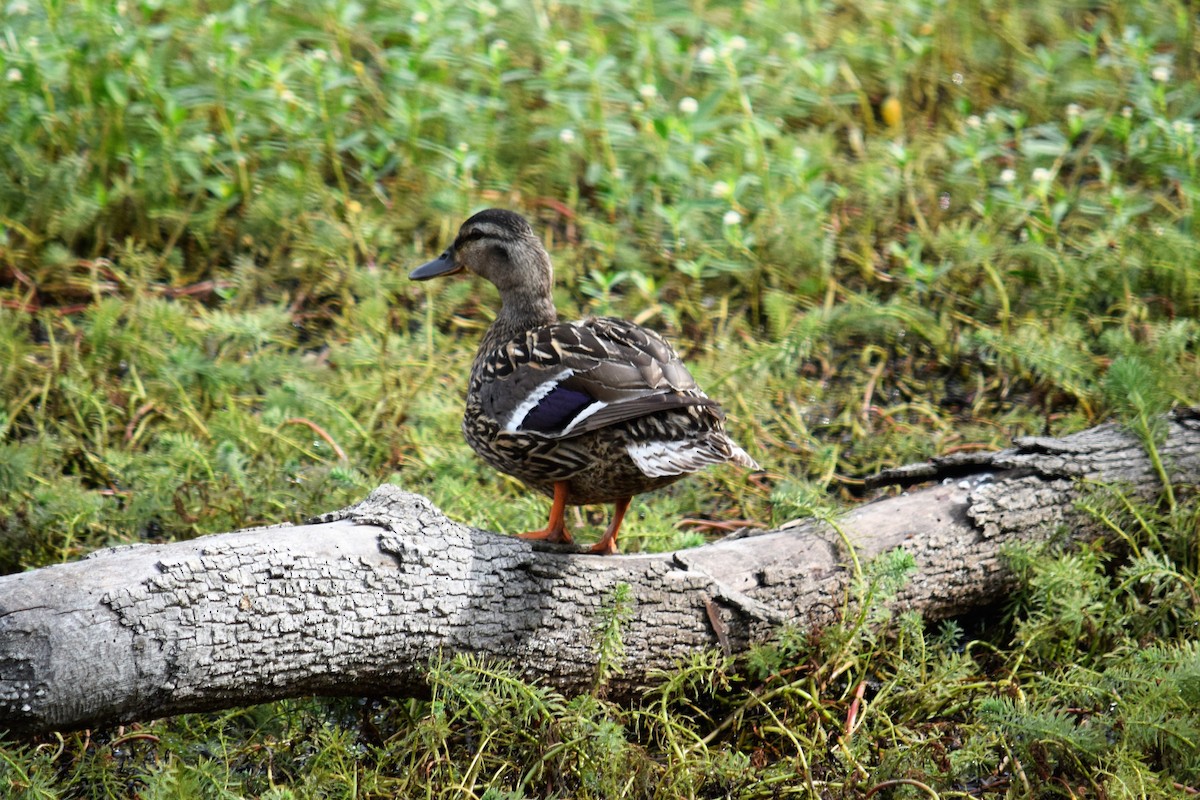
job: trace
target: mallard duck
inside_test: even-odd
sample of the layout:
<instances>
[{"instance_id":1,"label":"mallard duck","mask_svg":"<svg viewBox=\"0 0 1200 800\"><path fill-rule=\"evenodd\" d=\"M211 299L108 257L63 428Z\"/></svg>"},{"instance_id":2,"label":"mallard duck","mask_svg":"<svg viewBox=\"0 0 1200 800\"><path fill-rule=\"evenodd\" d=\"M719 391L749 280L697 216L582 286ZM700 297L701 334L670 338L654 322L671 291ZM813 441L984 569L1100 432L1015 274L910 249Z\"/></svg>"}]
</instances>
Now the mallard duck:
<instances>
[{"instance_id":1,"label":"mallard duck","mask_svg":"<svg viewBox=\"0 0 1200 800\"><path fill-rule=\"evenodd\" d=\"M519 535L525 538L571 543L564 519L566 505L613 503L614 512L605 533L589 552L607 554L617 553L617 535L632 497L674 482L709 465L730 462L757 470L758 464L723 431L723 411L698 386L670 345L658 333L626 320L601 316L559 323L552 297L553 274L550 257L526 220L515 212L491 208L469 217L446 252L411 272L410 279L421 280L467 271L485 278L498 288L502 306L482 340L471 369L462 428L466 441L488 464L553 499L547 527Z\"/></svg>"}]
</instances>

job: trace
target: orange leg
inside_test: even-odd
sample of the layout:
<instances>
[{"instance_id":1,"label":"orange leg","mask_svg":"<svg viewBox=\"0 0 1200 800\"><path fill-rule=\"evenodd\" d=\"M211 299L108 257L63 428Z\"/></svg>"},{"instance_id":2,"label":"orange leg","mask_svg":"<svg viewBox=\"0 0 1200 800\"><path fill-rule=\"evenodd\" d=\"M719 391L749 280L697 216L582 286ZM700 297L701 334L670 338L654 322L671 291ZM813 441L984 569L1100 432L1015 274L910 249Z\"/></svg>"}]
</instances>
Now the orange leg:
<instances>
[{"instance_id":1,"label":"orange leg","mask_svg":"<svg viewBox=\"0 0 1200 800\"><path fill-rule=\"evenodd\" d=\"M616 542L617 534L632 498L627 497L617 500L614 504L613 516L607 529L601 539L589 549L589 553L608 555L613 555L619 553Z\"/></svg>"},{"instance_id":2,"label":"orange leg","mask_svg":"<svg viewBox=\"0 0 1200 800\"><path fill-rule=\"evenodd\" d=\"M568 486L567 482L555 482L554 487L554 495L548 523L544 529L518 534L519 538L534 540L543 540L554 543L562 543L571 544L573 540L570 534L565 530L565 511Z\"/></svg>"}]
</instances>

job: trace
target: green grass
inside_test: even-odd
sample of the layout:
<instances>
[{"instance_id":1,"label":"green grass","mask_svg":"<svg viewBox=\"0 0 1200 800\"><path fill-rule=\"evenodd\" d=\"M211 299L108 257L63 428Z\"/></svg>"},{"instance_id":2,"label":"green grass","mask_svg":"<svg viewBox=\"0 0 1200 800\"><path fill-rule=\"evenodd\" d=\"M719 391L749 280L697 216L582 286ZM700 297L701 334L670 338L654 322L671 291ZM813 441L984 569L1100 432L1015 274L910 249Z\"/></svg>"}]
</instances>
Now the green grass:
<instances>
[{"instance_id":1,"label":"green grass","mask_svg":"<svg viewBox=\"0 0 1200 800\"><path fill-rule=\"evenodd\" d=\"M344 507L384 480L427 494L453 517L504 532L541 526L547 503L481 466L457 434L467 366L496 298L481 282L409 283L406 272L440 250L470 211L502 205L530 215L557 261L559 310L633 317L671 336L767 475L756 485L735 470L715 470L636 501L621 540L628 551L699 545L708 530L679 520L782 522L809 509L858 499L863 477L881 468L963 449L1001 447L1016 433L1070 433L1118 414L1155 453L1154 412L1200 400L1200 151L1195 8L1186 2L824 2L370 3L9 2L0 20L0 572L43 566L123 541L167 541ZM794 634L734 665L709 656L682 668L634 708L524 686L500 668L446 663L432 673L432 701L301 701L156 723L126 738L114 730L0 747L0 787L22 796L616 796L859 796L884 780L913 779L946 796L1169 796L1172 783L1197 788L1196 489L1171 486L1158 507L1133 506L1108 486L1090 503L1129 555L1102 546L1053 558L1013 554L1024 587L1004 617L930 628L916 618ZM844 732L859 685L861 727ZM577 518L596 533L603 508ZM512 713L479 716L480 699ZM929 796L910 784L894 797Z\"/></svg>"}]
</instances>

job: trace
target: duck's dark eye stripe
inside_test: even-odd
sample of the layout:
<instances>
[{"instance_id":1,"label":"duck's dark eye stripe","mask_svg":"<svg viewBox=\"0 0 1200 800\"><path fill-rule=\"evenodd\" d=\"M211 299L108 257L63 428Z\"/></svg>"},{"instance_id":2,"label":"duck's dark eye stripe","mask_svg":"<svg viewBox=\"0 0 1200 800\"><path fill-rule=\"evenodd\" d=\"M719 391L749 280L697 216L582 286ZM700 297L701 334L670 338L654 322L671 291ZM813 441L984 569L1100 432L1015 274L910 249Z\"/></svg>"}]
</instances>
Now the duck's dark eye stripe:
<instances>
[{"instance_id":1,"label":"duck's dark eye stripe","mask_svg":"<svg viewBox=\"0 0 1200 800\"><path fill-rule=\"evenodd\" d=\"M455 242L455 249L469 242L491 237L490 233L478 229L459 236Z\"/></svg>"},{"instance_id":2,"label":"duck's dark eye stripe","mask_svg":"<svg viewBox=\"0 0 1200 800\"><path fill-rule=\"evenodd\" d=\"M470 242L482 239L492 239L504 242L510 242L514 241L513 237L505 235L493 230L483 230L477 228L459 236L454 243L454 248L457 249Z\"/></svg>"}]
</instances>

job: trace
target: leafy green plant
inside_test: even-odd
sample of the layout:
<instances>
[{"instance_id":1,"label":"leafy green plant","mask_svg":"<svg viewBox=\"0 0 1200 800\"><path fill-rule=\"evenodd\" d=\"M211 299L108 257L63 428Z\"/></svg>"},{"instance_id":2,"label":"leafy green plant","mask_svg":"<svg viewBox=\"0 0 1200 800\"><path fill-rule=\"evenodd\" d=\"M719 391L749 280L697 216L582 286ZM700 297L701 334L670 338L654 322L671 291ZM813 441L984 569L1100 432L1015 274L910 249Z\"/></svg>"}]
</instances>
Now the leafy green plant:
<instances>
[{"instance_id":1,"label":"leafy green plant","mask_svg":"<svg viewBox=\"0 0 1200 800\"><path fill-rule=\"evenodd\" d=\"M596 672L596 691L602 692L606 684L612 677L621 675L624 671L622 665L625 652L622 630L634 614L634 601L630 584L617 583L608 602L603 608L597 633L596 649L598 660Z\"/></svg>"},{"instance_id":2,"label":"leafy green plant","mask_svg":"<svg viewBox=\"0 0 1200 800\"><path fill-rule=\"evenodd\" d=\"M1119 356L1111 365L1105 377L1105 390L1112 407L1126 419L1128 424L1142 442L1157 474L1162 482L1164 496L1169 507L1173 508L1176 504L1175 494L1158 448L1166 436L1164 415L1169 405L1169 397L1159 384L1157 375L1146 361L1130 356Z\"/></svg>"}]
</instances>

